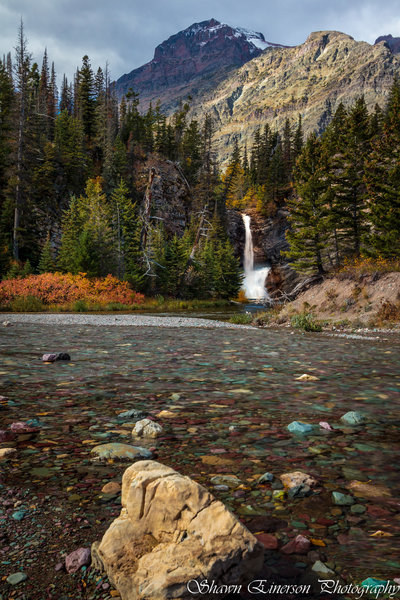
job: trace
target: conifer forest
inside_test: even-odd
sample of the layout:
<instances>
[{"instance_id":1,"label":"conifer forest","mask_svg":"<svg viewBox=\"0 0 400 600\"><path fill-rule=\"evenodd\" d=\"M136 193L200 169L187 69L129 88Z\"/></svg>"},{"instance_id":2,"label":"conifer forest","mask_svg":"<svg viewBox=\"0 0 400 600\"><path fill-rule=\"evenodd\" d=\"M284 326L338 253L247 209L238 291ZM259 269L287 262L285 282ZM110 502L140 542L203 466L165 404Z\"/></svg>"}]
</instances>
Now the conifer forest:
<instances>
[{"instance_id":1,"label":"conifer forest","mask_svg":"<svg viewBox=\"0 0 400 600\"><path fill-rule=\"evenodd\" d=\"M400 83L395 80L386 106L377 106L371 114L361 96L352 107L340 104L322 134L303 139L301 116L296 124L287 120L283 131L273 131L267 123L256 131L250 148L233 145L229 164L221 169L213 149L213 120L206 114L202 123L190 118L190 98L169 118L161 112L159 104L141 112L140 99L134 89L118 100L107 67L94 70L87 55L70 83L64 74L58 90L55 67L45 49L41 66L32 61L21 22L15 53L6 55L0 63L0 275L7 279L33 273L58 272L103 277L109 274L128 282L138 292L176 297L232 298L237 295L241 282L240 260L227 235L226 220L228 210L244 211L251 206L265 217L273 217L279 207L288 207L289 221L287 258L296 270L308 273L323 273L339 267L347 257L370 256L396 259L400 253L400 174L398 157L400 152ZM150 156L176 164L190 193L189 222L180 235L168 233L162 220L152 219L134 180L136 166Z\"/></svg>"}]
</instances>

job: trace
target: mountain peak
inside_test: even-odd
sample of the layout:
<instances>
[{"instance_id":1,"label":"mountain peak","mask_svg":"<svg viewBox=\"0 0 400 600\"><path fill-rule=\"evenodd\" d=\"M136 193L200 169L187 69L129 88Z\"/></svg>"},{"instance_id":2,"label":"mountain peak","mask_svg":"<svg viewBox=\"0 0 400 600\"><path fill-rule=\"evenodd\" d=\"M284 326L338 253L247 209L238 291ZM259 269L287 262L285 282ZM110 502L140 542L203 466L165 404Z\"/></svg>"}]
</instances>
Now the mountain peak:
<instances>
[{"instance_id":1,"label":"mountain peak","mask_svg":"<svg viewBox=\"0 0 400 600\"><path fill-rule=\"evenodd\" d=\"M178 93L179 99L190 93L190 82L198 82L205 79L210 80L211 76L218 78L229 71L242 65L261 54L266 48L280 45L267 42L262 33L248 30L240 27L233 27L212 18L201 22L193 24L184 30L173 35L156 47L153 60L148 63L126 75L122 76L116 83L117 92L122 95L131 87L140 91L144 104L151 100L157 100L167 88Z\"/></svg>"}]
</instances>

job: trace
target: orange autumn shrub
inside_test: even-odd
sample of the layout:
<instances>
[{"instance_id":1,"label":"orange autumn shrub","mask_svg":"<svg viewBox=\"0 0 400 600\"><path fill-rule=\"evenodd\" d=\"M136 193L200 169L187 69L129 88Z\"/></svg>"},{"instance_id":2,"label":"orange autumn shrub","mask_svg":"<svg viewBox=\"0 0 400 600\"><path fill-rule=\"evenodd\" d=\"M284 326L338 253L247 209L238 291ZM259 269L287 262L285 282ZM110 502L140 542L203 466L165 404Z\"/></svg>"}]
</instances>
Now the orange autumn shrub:
<instances>
[{"instance_id":1,"label":"orange autumn shrub","mask_svg":"<svg viewBox=\"0 0 400 600\"><path fill-rule=\"evenodd\" d=\"M113 303L119 303L127 305L141 304L144 300L144 296L132 290L127 282L122 281L110 275L101 279L88 279L83 272L77 275L56 273L46 273L39 275L33 275L23 278L4 280L0 282L0 307L8 306L15 298L31 296L37 298L45 305L64 304L81 300L102 304Z\"/></svg>"},{"instance_id":2,"label":"orange autumn shrub","mask_svg":"<svg viewBox=\"0 0 400 600\"><path fill-rule=\"evenodd\" d=\"M343 265L339 270L337 274L340 279L351 279L366 275L381 274L391 272L396 272L400 271L400 259L386 259L382 257L375 258L369 257L361 256L356 258L345 258Z\"/></svg>"}]
</instances>

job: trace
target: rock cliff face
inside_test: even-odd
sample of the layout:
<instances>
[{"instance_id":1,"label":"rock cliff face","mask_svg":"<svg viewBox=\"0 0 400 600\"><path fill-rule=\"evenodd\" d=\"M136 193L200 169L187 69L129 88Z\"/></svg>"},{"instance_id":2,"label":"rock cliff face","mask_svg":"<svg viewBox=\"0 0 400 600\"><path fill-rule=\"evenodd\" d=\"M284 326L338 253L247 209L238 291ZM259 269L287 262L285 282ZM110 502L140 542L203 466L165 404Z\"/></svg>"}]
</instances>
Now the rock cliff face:
<instances>
[{"instance_id":1,"label":"rock cliff face","mask_svg":"<svg viewBox=\"0 0 400 600\"><path fill-rule=\"evenodd\" d=\"M263 217L254 209L247 209L246 214L250 216L250 225L251 229L255 264L271 264L271 269L267 277L266 288L271 298L278 299L284 295L290 294L297 284L301 281L302 277L291 268L282 252L289 249L289 245L285 237L285 233L288 227L287 216L287 210L279 209L274 217ZM245 230L241 214L234 210L228 210L227 215L228 225L227 229L229 237L236 250L236 255L243 259L245 240Z\"/></svg>"},{"instance_id":2,"label":"rock cliff face","mask_svg":"<svg viewBox=\"0 0 400 600\"><path fill-rule=\"evenodd\" d=\"M350 36L334 31L324 31L311 34L303 45L292 48L268 48L263 53L232 73L212 91L200 99L194 96L192 115L199 119L207 112L213 116L216 128L215 145L220 160L224 163L231 154L233 139L238 139L242 145L246 143L250 148L255 130L266 123L281 130L287 117L294 122L302 115L304 131L306 135L313 131L322 132L341 101L348 107L363 93L369 110L377 103L384 107L395 74L399 72L400 56L393 53L384 42L373 45L356 41Z\"/></svg>"},{"instance_id":3,"label":"rock cliff face","mask_svg":"<svg viewBox=\"0 0 400 600\"><path fill-rule=\"evenodd\" d=\"M116 83L116 89L119 95L126 93L130 87L140 94L141 108L146 109L151 100L154 104L160 99L163 110L170 110L177 107L180 100L186 100L189 94L199 98L208 90L212 89L227 76L229 72L261 54L264 49L271 46L279 46L265 41L263 34L229 26L213 19L196 24L172 36L157 47L152 61L122 76Z\"/></svg>"},{"instance_id":4,"label":"rock cliff face","mask_svg":"<svg viewBox=\"0 0 400 600\"><path fill-rule=\"evenodd\" d=\"M374 44L384 43L384 45L390 49L393 53L400 53L400 38L398 37L393 37L391 34L378 37Z\"/></svg>"},{"instance_id":5,"label":"rock cliff face","mask_svg":"<svg viewBox=\"0 0 400 600\"><path fill-rule=\"evenodd\" d=\"M168 235L177 235L182 236L184 230L189 223L192 203L190 192L183 176L178 166L170 161L161 159L150 154L146 161L138 160L134 163L135 185L139 195L139 200L144 211L146 191L149 195L149 210L150 218L162 221ZM153 173L151 184L149 186L149 175Z\"/></svg>"}]
</instances>

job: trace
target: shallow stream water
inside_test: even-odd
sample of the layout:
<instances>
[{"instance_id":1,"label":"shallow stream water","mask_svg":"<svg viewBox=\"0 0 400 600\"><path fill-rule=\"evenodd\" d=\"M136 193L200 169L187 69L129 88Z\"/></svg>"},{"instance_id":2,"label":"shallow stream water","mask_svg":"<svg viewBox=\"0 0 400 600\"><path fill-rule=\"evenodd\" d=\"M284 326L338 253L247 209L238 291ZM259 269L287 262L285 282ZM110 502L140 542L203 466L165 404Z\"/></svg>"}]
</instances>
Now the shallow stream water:
<instances>
[{"instance_id":1,"label":"shallow stream water","mask_svg":"<svg viewBox=\"0 0 400 600\"><path fill-rule=\"evenodd\" d=\"M190 329L186 328L63 326L54 329L45 325L15 324L0 331L0 393L12 400L9 406L0 408L1 430L16 421L38 420L40 435L0 445L17 447L17 455L2 471L2 490L19 489L28 496L26 518L14 526L22 533L34 529L35 511L28 506L32 498L46 497L64 513L73 512L78 521L87 519L86 539L104 530L118 511L118 499L107 505L99 492L104 482L121 475L127 464L93 464L89 451L93 445L111 442L135 443L130 433L135 421L119 422L117 413L135 408L147 412L164 425L163 436L150 442L156 459L190 476L205 485L256 533L273 531L281 545L299 533L317 540L313 549L336 572L355 582L370 576L385 579L400 577L399 539L400 535L400 401L399 336L382 334L380 339L349 339L271 329ZM302 470L319 480L321 491L308 497L273 501L272 494L282 472ZM356 503L366 509L357 513L348 506L336 506L332 501L332 490L348 494L347 484L353 480L382 485L388 493L381 499L357 497ZM13 568L23 568L34 577L35 559L18 552L13 560L9 546L0 558L10 573ZM307 437L290 434L286 426L295 419L318 425L321 420L337 427L332 432L319 428ZM353 428L340 422L340 417L351 409L364 414L368 422ZM214 488L213 475L235 475L241 483L236 489ZM40 359L43 352L69 351L72 361L43 364ZM276 483L259 485L258 478L267 471L274 475ZM296 381L304 372L318 377L317 381ZM10 520L10 510L0 511L0 522ZM172 411L172 418L156 418L161 410ZM270 563L279 565L279 552L271 553ZM66 552L76 548L61 542ZM378 530L388 535L371 536Z\"/></svg>"}]
</instances>

